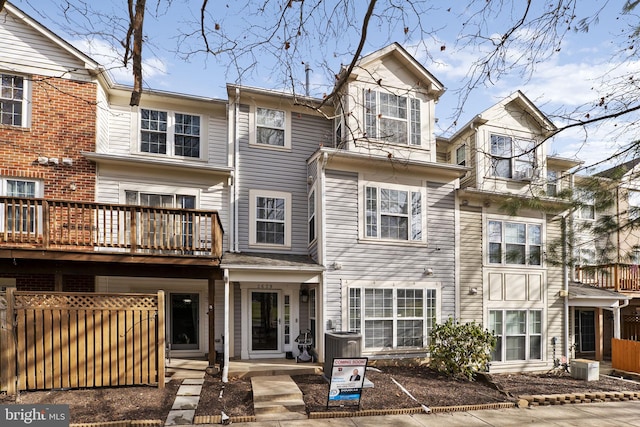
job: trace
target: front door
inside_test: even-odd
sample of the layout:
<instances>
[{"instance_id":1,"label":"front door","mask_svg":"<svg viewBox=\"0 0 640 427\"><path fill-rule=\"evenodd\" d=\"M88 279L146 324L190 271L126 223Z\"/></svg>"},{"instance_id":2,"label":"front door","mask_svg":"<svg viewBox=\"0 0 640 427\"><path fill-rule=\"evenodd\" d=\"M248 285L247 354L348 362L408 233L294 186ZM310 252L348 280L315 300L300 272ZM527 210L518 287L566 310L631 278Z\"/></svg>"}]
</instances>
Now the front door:
<instances>
[{"instance_id":1,"label":"front door","mask_svg":"<svg viewBox=\"0 0 640 427\"><path fill-rule=\"evenodd\" d=\"M595 352L595 312L592 310L580 310L576 309L575 311L576 353L586 353Z\"/></svg>"},{"instance_id":2,"label":"front door","mask_svg":"<svg viewBox=\"0 0 640 427\"><path fill-rule=\"evenodd\" d=\"M199 330L198 326L199 312L199 294L195 293L172 293L170 296L170 337L171 349L176 350L197 350L199 347Z\"/></svg>"},{"instance_id":3,"label":"front door","mask_svg":"<svg viewBox=\"0 0 640 427\"><path fill-rule=\"evenodd\" d=\"M281 331L282 315L279 301L280 297L280 292L276 291L251 291L251 336L250 345L251 351L277 352L281 352Z\"/></svg>"}]
</instances>

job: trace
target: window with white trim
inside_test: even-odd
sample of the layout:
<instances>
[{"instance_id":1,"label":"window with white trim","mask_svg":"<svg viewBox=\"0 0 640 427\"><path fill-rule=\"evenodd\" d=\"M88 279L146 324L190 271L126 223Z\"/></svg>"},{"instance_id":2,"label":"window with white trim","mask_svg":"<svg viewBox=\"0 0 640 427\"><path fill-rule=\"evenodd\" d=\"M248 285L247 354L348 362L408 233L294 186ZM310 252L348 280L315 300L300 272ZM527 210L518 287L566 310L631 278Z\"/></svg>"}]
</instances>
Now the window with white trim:
<instances>
[{"instance_id":1,"label":"window with white trim","mask_svg":"<svg viewBox=\"0 0 640 427\"><path fill-rule=\"evenodd\" d=\"M456 149L456 164L460 166L466 166L466 145L463 144Z\"/></svg>"},{"instance_id":2,"label":"window with white trim","mask_svg":"<svg viewBox=\"0 0 640 427\"><path fill-rule=\"evenodd\" d=\"M391 93L364 89L365 109L365 136L371 139L377 139L405 145L421 146L421 103L419 99L406 96L398 96Z\"/></svg>"},{"instance_id":3,"label":"window with white trim","mask_svg":"<svg viewBox=\"0 0 640 427\"><path fill-rule=\"evenodd\" d=\"M526 139L519 139L504 135L490 134L490 141L491 165L490 176L517 179L529 179L533 177L533 173L535 153L535 141Z\"/></svg>"},{"instance_id":4,"label":"window with white trim","mask_svg":"<svg viewBox=\"0 0 640 427\"><path fill-rule=\"evenodd\" d=\"M629 190L628 195L628 217L630 221L637 220L640 216L640 191L634 190Z\"/></svg>"},{"instance_id":5,"label":"window with white trim","mask_svg":"<svg viewBox=\"0 0 640 427\"><path fill-rule=\"evenodd\" d=\"M265 145L283 147L285 146L285 125L286 115L284 111L274 109L257 107L256 110L256 143Z\"/></svg>"},{"instance_id":6,"label":"window with white trim","mask_svg":"<svg viewBox=\"0 0 640 427\"><path fill-rule=\"evenodd\" d=\"M493 264L528 265L535 266L540 266L542 259L542 245L541 224L532 224L494 220L488 221L488 263Z\"/></svg>"},{"instance_id":7,"label":"window with white trim","mask_svg":"<svg viewBox=\"0 0 640 427\"><path fill-rule=\"evenodd\" d=\"M371 351L402 349L420 349L428 346L431 332L437 320L437 314L438 294L436 288L420 288L416 287L408 288L372 288L364 287L350 287L348 297L349 330L362 334L364 349Z\"/></svg>"},{"instance_id":8,"label":"window with white trim","mask_svg":"<svg viewBox=\"0 0 640 427\"><path fill-rule=\"evenodd\" d=\"M283 247L290 247L291 243L291 193L267 191L250 190L250 244Z\"/></svg>"},{"instance_id":9,"label":"window with white trim","mask_svg":"<svg viewBox=\"0 0 640 427\"><path fill-rule=\"evenodd\" d=\"M366 185L364 189L365 195L365 237L381 239L409 241L423 241L425 235L424 231L423 204L423 190L418 187L394 187Z\"/></svg>"},{"instance_id":10,"label":"window with white trim","mask_svg":"<svg viewBox=\"0 0 640 427\"><path fill-rule=\"evenodd\" d=\"M542 360L542 310L489 310L489 330L492 331L497 338L496 346L492 353L492 360L498 362L507 361Z\"/></svg>"},{"instance_id":11,"label":"window with white trim","mask_svg":"<svg viewBox=\"0 0 640 427\"><path fill-rule=\"evenodd\" d=\"M5 125L22 127L27 126L26 115L27 102L26 101L26 82L25 77L8 74L0 73L0 124Z\"/></svg>"},{"instance_id":12,"label":"window with white trim","mask_svg":"<svg viewBox=\"0 0 640 427\"><path fill-rule=\"evenodd\" d=\"M7 232L14 233L34 233L36 228L36 223L41 221L38 214L41 214L41 207L38 207L38 213L36 213L36 205L27 203L23 200L18 200L14 202L8 202L8 206L3 210L7 216L6 220ZM4 179L5 196L23 199L32 199L37 197L36 192L39 186L37 181L14 179Z\"/></svg>"},{"instance_id":13,"label":"window with white trim","mask_svg":"<svg viewBox=\"0 0 640 427\"><path fill-rule=\"evenodd\" d=\"M157 154L180 157L195 158L201 158L201 117L197 115L141 108L140 113L140 143L139 150L144 153Z\"/></svg>"},{"instance_id":14,"label":"window with white trim","mask_svg":"<svg viewBox=\"0 0 640 427\"><path fill-rule=\"evenodd\" d=\"M552 197L556 197L558 193L559 182L558 179L559 175L558 171L547 169L547 176L546 195Z\"/></svg>"},{"instance_id":15,"label":"window with white trim","mask_svg":"<svg viewBox=\"0 0 640 427\"><path fill-rule=\"evenodd\" d=\"M126 204L147 207L139 213L137 219L138 223L137 228L138 233L137 241L141 246L156 247L173 247L177 246L187 248L192 247L195 229L197 221L195 215L189 212L179 213L153 209L156 208L196 209L196 197L192 195L168 194L162 194L131 190L125 190ZM127 238L132 237L128 234Z\"/></svg>"},{"instance_id":16,"label":"window with white trim","mask_svg":"<svg viewBox=\"0 0 640 427\"><path fill-rule=\"evenodd\" d=\"M316 203L315 190L312 190L309 195L308 200L308 242L311 243L316 240Z\"/></svg>"},{"instance_id":17,"label":"window with white trim","mask_svg":"<svg viewBox=\"0 0 640 427\"><path fill-rule=\"evenodd\" d=\"M583 188L576 188L576 197L579 204L576 213L577 218L585 220L595 220L596 213L595 212L595 196L593 192Z\"/></svg>"}]
</instances>

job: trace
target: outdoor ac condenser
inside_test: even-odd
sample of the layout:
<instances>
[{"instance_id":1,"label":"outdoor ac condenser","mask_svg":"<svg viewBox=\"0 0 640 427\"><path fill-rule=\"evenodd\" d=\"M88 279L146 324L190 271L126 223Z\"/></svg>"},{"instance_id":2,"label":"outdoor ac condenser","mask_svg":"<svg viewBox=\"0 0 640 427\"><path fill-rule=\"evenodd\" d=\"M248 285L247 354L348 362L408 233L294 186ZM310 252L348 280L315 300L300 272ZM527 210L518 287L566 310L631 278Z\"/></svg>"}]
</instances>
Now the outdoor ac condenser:
<instances>
[{"instance_id":1,"label":"outdoor ac condenser","mask_svg":"<svg viewBox=\"0 0 640 427\"><path fill-rule=\"evenodd\" d=\"M573 378L580 379L587 381L595 381L599 379L599 362L591 360L583 359L575 359L570 362L571 375Z\"/></svg>"}]
</instances>

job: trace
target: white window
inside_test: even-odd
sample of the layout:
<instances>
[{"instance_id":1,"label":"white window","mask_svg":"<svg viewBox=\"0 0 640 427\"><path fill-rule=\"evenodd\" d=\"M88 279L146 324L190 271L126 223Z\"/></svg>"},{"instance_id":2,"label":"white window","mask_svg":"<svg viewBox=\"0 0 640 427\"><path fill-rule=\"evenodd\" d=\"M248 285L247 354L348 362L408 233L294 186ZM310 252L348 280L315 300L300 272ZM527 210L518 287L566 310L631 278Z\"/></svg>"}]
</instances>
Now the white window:
<instances>
[{"instance_id":1,"label":"white window","mask_svg":"<svg viewBox=\"0 0 640 427\"><path fill-rule=\"evenodd\" d=\"M311 243L316 240L316 203L315 190L312 190L309 195L308 200L308 242Z\"/></svg>"},{"instance_id":2,"label":"white window","mask_svg":"<svg viewBox=\"0 0 640 427\"><path fill-rule=\"evenodd\" d=\"M201 158L201 116L148 109L140 109L140 152L192 158Z\"/></svg>"},{"instance_id":3,"label":"white window","mask_svg":"<svg viewBox=\"0 0 640 427\"><path fill-rule=\"evenodd\" d=\"M17 233L31 233L35 232L36 221L38 220L36 212L36 203L30 204L23 200L12 202L8 202L5 210L7 231ZM32 199L36 197L36 190L39 184L35 181L11 179L6 179L4 183L6 196L24 199ZM39 213L41 214L41 208L38 208Z\"/></svg>"},{"instance_id":4,"label":"white window","mask_svg":"<svg viewBox=\"0 0 640 427\"><path fill-rule=\"evenodd\" d=\"M137 244L143 247L156 249L179 248L189 248L193 247L197 224L197 220L193 213L162 210L164 208L195 209L196 197L191 195L167 194L154 193L139 191L125 190L126 204L147 207L139 212L137 218ZM128 234L127 239L132 238ZM154 208L161 208L160 210Z\"/></svg>"},{"instance_id":5,"label":"white window","mask_svg":"<svg viewBox=\"0 0 640 427\"><path fill-rule=\"evenodd\" d=\"M579 219L588 220L595 220L595 196L593 192L586 189L582 189L578 188L576 192L578 207L576 211L576 214Z\"/></svg>"},{"instance_id":6,"label":"white window","mask_svg":"<svg viewBox=\"0 0 640 427\"><path fill-rule=\"evenodd\" d=\"M363 342L365 350L374 351L400 349L420 349L428 346L430 334L437 319L438 308L437 303L438 291L434 288L409 287L405 288L399 287L387 288L349 287L348 304L349 330L363 334Z\"/></svg>"},{"instance_id":7,"label":"white window","mask_svg":"<svg viewBox=\"0 0 640 427\"><path fill-rule=\"evenodd\" d=\"M421 121L420 100L415 98L370 90L364 90L365 106L365 133L366 138L383 140L399 144L421 146Z\"/></svg>"},{"instance_id":8,"label":"white window","mask_svg":"<svg viewBox=\"0 0 640 427\"><path fill-rule=\"evenodd\" d=\"M392 187L373 185L366 185L364 189L365 204L365 238L412 241L424 241L426 233L424 232L425 222L423 204L423 190L418 187Z\"/></svg>"},{"instance_id":9,"label":"white window","mask_svg":"<svg viewBox=\"0 0 640 427\"><path fill-rule=\"evenodd\" d=\"M27 106L26 97L27 91L25 78L20 76L0 73L0 124L5 125L23 127L27 127Z\"/></svg>"},{"instance_id":10,"label":"white window","mask_svg":"<svg viewBox=\"0 0 640 427\"><path fill-rule=\"evenodd\" d=\"M538 360L542 359L542 310L489 310L489 330L492 331L497 338L497 343L492 355L492 361L509 361Z\"/></svg>"},{"instance_id":11,"label":"white window","mask_svg":"<svg viewBox=\"0 0 640 427\"><path fill-rule=\"evenodd\" d=\"M256 108L256 143L270 146L285 147L285 111L266 108Z\"/></svg>"},{"instance_id":12,"label":"white window","mask_svg":"<svg viewBox=\"0 0 640 427\"><path fill-rule=\"evenodd\" d=\"M628 197L628 216L630 221L637 220L640 216L640 191L634 190L629 190Z\"/></svg>"},{"instance_id":13,"label":"white window","mask_svg":"<svg viewBox=\"0 0 640 427\"><path fill-rule=\"evenodd\" d=\"M291 197L290 193L267 191L250 190L250 244L252 245L284 247L290 247L291 243Z\"/></svg>"},{"instance_id":14,"label":"white window","mask_svg":"<svg viewBox=\"0 0 640 427\"><path fill-rule=\"evenodd\" d=\"M489 244L488 257L489 264L503 264L540 266L542 259L542 248L541 225L501 221L491 219L488 223L488 240Z\"/></svg>"},{"instance_id":15,"label":"white window","mask_svg":"<svg viewBox=\"0 0 640 427\"><path fill-rule=\"evenodd\" d=\"M456 164L460 166L466 166L466 145L460 145L456 150Z\"/></svg>"},{"instance_id":16,"label":"white window","mask_svg":"<svg viewBox=\"0 0 640 427\"><path fill-rule=\"evenodd\" d=\"M491 147L491 166L490 175L498 177L518 179L529 179L533 177L535 146L535 142L531 140L513 138L508 136L492 134L490 137Z\"/></svg>"},{"instance_id":17,"label":"white window","mask_svg":"<svg viewBox=\"0 0 640 427\"><path fill-rule=\"evenodd\" d=\"M558 193L558 189L559 185L558 179L559 173L554 170L547 170L547 176L546 195L552 197L556 197Z\"/></svg>"}]
</instances>

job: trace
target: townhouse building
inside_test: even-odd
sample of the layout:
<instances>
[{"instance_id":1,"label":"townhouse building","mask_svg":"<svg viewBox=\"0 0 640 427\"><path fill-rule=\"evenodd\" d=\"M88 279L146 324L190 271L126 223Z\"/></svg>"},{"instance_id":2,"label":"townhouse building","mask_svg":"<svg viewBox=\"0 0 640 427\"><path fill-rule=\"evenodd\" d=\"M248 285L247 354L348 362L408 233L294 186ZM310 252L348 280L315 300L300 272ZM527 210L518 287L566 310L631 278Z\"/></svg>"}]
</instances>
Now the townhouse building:
<instances>
[{"instance_id":1,"label":"townhouse building","mask_svg":"<svg viewBox=\"0 0 640 427\"><path fill-rule=\"evenodd\" d=\"M302 350L297 338L307 330L318 361L324 360L325 333L343 331L360 334L362 353L372 358L426 357L432 327L452 317L464 322L475 320L499 336L490 371L548 370L572 345L570 307L593 302L583 290L570 288L566 267L550 257L552 242L564 241L568 206L558 195L573 184L565 175L580 162L548 155L548 137L556 127L522 92L517 92L477 115L450 138L435 138L436 103L446 90L443 84L397 43L362 57L349 76L341 69L339 93L333 102L228 83L226 100L145 89L139 106L129 106L129 88L114 83L98 64L7 2L0 21L0 40L11 49L0 60L2 78L1 147L6 160L1 171L5 234L0 245L0 284L42 291L81 291L109 294L166 291L167 343L174 356L215 358L217 351L226 359L296 358ZM602 308L621 303L619 294L598 294Z\"/></svg>"}]
</instances>

